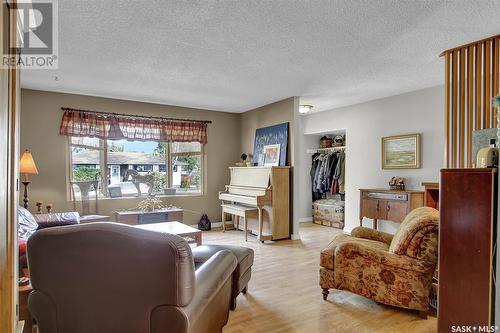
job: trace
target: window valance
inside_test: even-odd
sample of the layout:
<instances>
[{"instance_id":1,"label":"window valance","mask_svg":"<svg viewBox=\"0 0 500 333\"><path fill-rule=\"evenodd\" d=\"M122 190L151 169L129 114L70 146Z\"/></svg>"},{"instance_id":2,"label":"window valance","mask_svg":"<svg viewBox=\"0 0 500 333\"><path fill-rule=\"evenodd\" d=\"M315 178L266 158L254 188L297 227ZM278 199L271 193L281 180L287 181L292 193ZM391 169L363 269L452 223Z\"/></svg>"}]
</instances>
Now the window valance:
<instances>
[{"instance_id":1,"label":"window valance","mask_svg":"<svg viewBox=\"0 0 500 333\"><path fill-rule=\"evenodd\" d=\"M195 121L179 119L133 116L110 113L103 113L88 111L63 108L65 111L61 120L60 131L61 135L80 137L93 137L108 140L119 140L123 139L137 141L185 142L192 142L207 143L207 121Z\"/></svg>"}]
</instances>

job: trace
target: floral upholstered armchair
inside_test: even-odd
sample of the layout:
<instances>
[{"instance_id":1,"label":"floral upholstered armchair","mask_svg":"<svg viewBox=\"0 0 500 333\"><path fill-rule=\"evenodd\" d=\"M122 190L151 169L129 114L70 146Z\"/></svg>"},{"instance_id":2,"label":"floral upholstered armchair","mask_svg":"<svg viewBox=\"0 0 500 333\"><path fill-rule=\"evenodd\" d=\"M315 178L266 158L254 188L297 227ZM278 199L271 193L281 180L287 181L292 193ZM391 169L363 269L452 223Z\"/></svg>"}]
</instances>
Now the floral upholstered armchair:
<instances>
[{"instance_id":1,"label":"floral upholstered armchair","mask_svg":"<svg viewBox=\"0 0 500 333\"><path fill-rule=\"evenodd\" d=\"M363 227L358 227L352 230L351 235L338 235L320 254L320 285L323 290L323 300L327 299L330 288L345 290L367 297L384 304L417 310L422 317L426 318L429 305L429 295L432 279L437 262L438 254L438 211L429 207L421 207L410 212L400 226L395 235Z\"/></svg>"}]
</instances>

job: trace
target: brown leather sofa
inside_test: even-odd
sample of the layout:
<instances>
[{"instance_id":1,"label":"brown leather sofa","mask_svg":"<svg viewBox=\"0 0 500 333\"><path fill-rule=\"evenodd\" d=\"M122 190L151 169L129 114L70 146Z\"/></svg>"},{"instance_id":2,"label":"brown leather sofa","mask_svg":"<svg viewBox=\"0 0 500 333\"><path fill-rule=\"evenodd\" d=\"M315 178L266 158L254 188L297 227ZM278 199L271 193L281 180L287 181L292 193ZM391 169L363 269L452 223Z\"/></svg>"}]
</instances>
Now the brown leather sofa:
<instances>
[{"instance_id":1,"label":"brown leather sofa","mask_svg":"<svg viewBox=\"0 0 500 333\"><path fill-rule=\"evenodd\" d=\"M27 259L26 255L27 239L38 230L45 228L59 226L79 224L80 222L80 217L78 212L53 213L32 215L28 210L22 207L18 207L18 234L19 256L19 276L29 277L29 273L27 267Z\"/></svg>"},{"instance_id":2,"label":"brown leather sofa","mask_svg":"<svg viewBox=\"0 0 500 333\"><path fill-rule=\"evenodd\" d=\"M95 332L179 332L202 333L222 332L222 328L227 322L231 298L232 274L237 264L235 256L229 251L219 251L195 271L191 249L184 239L178 236L144 230L125 225L101 222L45 229L37 232L28 240L28 259L33 290L28 299L29 310L38 323L41 333L64 332L82 333Z\"/></svg>"},{"instance_id":3,"label":"brown leather sofa","mask_svg":"<svg viewBox=\"0 0 500 333\"><path fill-rule=\"evenodd\" d=\"M202 265L216 253L223 250L228 250L235 255L238 263L233 273L231 310L235 310L236 306L236 299L240 293L246 294L248 289L248 284L251 278L251 270L254 260L254 251L249 248L239 246L223 245L202 245L193 249L193 254L195 267L198 267Z\"/></svg>"}]
</instances>

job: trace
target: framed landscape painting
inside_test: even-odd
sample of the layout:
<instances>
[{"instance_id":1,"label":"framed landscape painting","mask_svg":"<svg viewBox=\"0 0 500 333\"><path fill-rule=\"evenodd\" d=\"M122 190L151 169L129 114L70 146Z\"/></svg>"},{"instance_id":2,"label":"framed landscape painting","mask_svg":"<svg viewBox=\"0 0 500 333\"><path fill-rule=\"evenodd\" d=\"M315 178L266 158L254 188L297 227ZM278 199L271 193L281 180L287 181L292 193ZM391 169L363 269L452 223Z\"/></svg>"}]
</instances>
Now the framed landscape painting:
<instances>
[{"instance_id":1,"label":"framed landscape painting","mask_svg":"<svg viewBox=\"0 0 500 333\"><path fill-rule=\"evenodd\" d=\"M382 169L407 169L420 168L420 134L408 134L410 135L405 135L382 137L381 141L382 161Z\"/></svg>"}]
</instances>

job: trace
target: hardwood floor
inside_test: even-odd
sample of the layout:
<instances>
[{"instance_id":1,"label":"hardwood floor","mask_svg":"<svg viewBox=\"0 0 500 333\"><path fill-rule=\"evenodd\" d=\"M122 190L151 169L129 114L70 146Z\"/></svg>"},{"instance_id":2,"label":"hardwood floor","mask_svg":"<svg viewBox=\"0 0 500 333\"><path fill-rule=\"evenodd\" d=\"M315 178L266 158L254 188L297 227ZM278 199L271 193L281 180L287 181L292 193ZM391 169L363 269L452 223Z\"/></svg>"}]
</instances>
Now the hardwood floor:
<instances>
[{"instance_id":1,"label":"hardwood floor","mask_svg":"<svg viewBox=\"0 0 500 333\"><path fill-rule=\"evenodd\" d=\"M248 294L238 296L236 311L231 311L229 321L224 329L223 333L280 332L305 332L309 333L322 332L385 332L423 332L428 333L437 331L437 322L434 313L426 320L419 318L416 312L404 310L379 304L360 296L344 291L331 290L328 301L323 301L319 284L319 252L333 237L341 232L337 229L308 224L302 224L300 229L301 241L286 240L262 244L253 236L249 236L248 242L244 242L244 234L240 231L212 231L203 233L203 244L225 244L240 245L255 249L255 259Z\"/></svg>"}]
</instances>

